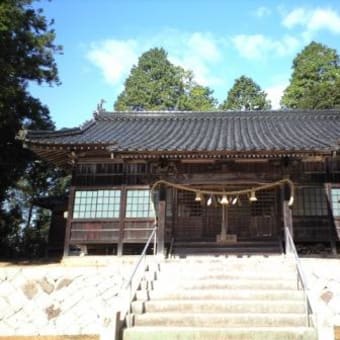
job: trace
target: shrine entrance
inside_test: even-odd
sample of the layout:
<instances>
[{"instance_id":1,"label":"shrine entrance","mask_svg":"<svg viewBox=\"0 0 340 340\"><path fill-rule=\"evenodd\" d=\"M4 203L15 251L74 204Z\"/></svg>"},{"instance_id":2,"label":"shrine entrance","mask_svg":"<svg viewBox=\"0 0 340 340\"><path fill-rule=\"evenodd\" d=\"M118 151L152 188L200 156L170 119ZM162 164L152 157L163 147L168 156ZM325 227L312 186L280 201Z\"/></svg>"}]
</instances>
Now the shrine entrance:
<instances>
[{"instance_id":1,"label":"shrine entrance","mask_svg":"<svg viewBox=\"0 0 340 340\"><path fill-rule=\"evenodd\" d=\"M280 236L282 221L281 201L279 188L276 188L268 190L264 190L257 193L257 201L251 203L248 198L230 197L228 204L221 204L214 199L212 202L203 201L199 202L195 201L195 193L182 190L176 190L174 205L174 216L173 235L176 241L205 241L216 242L218 237L224 230L229 240L240 241L254 241L275 240Z\"/></svg>"}]
</instances>

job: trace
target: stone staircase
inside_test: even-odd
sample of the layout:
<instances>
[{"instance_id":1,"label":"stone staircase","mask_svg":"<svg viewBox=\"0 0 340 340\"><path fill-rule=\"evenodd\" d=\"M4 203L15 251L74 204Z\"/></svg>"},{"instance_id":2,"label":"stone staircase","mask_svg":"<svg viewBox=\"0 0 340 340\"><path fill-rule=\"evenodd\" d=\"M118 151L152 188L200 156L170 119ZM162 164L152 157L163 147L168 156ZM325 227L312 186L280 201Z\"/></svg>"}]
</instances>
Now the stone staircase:
<instances>
[{"instance_id":1,"label":"stone staircase","mask_svg":"<svg viewBox=\"0 0 340 340\"><path fill-rule=\"evenodd\" d=\"M172 253L176 256L185 257L188 255L228 255L232 254L237 255L250 255L263 254L268 255L281 254L283 253L282 244L277 240L272 241L257 241L247 242L227 243L223 244L214 242L195 242L191 241L185 242L175 242L173 246Z\"/></svg>"},{"instance_id":2,"label":"stone staircase","mask_svg":"<svg viewBox=\"0 0 340 340\"><path fill-rule=\"evenodd\" d=\"M317 338L315 329L307 326L303 293L296 288L296 273L293 265L282 256L213 257L209 256L196 256L183 259L177 258L161 262L157 280L153 280L153 274L141 285L141 289L137 291L136 299L132 304L132 313L128 318L129 327L123 330L123 340L186 339L232 339L256 340L271 339L304 339L312 340Z\"/></svg>"}]
</instances>

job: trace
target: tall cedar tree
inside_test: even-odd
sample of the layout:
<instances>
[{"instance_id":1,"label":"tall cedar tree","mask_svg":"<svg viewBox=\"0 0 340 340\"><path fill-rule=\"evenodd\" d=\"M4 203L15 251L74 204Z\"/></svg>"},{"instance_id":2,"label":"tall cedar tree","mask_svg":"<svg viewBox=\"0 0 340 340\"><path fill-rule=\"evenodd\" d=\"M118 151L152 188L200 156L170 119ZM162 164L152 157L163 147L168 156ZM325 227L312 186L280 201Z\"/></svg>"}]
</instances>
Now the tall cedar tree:
<instances>
[{"instance_id":1,"label":"tall cedar tree","mask_svg":"<svg viewBox=\"0 0 340 340\"><path fill-rule=\"evenodd\" d=\"M217 104L217 100L213 96L213 91L208 87L203 86L198 84L194 81L194 75L192 71L186 71L182 70L182 80L184 84L184 88L185 90L180 99L178 108L179 110L194 111L212 111L216 109Z\"/></svg>"},{"instance_id":2,"label":"tall cedar tree","mask_svg":"<svg viewBox=\"0 0 340 340\"><path fill-rule=\"evenodd\" d=\"M253 110L264 110L271 109L271 105L270 101L266 99L266 92L262 91L259 85L254 82L251 78L244 76L239 77L241 78L236 79L232 88L228 91L227 99L222 103L221 108L223 110L242 110L246 111Z\"/></svg>"},{"instance_id":3,"label":"tall cedar tree","mask_svg":"<svg viewBox=\"0 0 340 340\"><path fill-rule=\"evenodd\" d=\"M59 84L56 65L53 54L61 52L61 48L54 44L55 32L50 28L52 23L48 23L41 10L32 7L33 0L1 0L0 5L0 179L0 231L2 244L7 237L7 241L15 239L13 235L13 228L19 224L22 219L19 203L14 196L16 184L21 176L30 177L29 172L24 173L29 164L34 164L34 157L31 152L23 148L21 143L17 138L19 130L23 127L33 129L53 129L54 125L50 118L48 109L37 99L31 96L28 90L28 86L30 82L53 84Z\"/></svg>"},{"instance_id":4,"label":"tall cedar tree","mask_svg":"<svg viewBox=\"0 0 340 340\"><path fill-rule=\"evenodd\" d=\"M293 72L291 77L289 86L285 89L284 94L281 100L281 105L287 108L310 109L327 109L340 107L340 77L339 56L336 50L315 42L311 42L294 59L292 68Z\"/></svg>"},{"instance_id":5,"label":"tall cedar tree","mask_svg":"<svg viewBox=\"0 0 340 340\"><path fill-rule=\"evenodd\" d=\"M174 65L168 60L166 51L162 48L153 48L141 55L138 61L138 64L133 66L129 75L125 82L125 87L122 93L118 97L114 106L115 110L123 111L130 110L136 111L141 110L214 110L217 101L212 97L212 92L209 88L198 85L194 82L192 72L186 71L182 68Z\"/></svg>"}]
</instances>

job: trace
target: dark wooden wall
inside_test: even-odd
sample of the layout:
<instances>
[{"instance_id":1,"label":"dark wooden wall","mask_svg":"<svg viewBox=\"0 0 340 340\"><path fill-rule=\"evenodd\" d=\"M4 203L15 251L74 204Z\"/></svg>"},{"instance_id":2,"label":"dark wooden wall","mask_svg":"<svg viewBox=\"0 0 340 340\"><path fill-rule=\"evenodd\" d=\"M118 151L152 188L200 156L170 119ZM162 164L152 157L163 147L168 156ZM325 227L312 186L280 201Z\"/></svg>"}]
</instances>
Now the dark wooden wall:
<instances>
[{"instance_id":1,"label":"dark wooden wall","mask_svg":"<svg viewBox=\"0 0 340 340\"><path fill-rule=\"evenodd\" d=\"M242 187L246 188L288 177L296 184L297 192L307 186L324 189L326 183L340 183L340 168L338 159L313 159L306 161L284 157L280 159L264 160L222 160L207 162L168 160L133 161L111 160L79 161L74 170L72 185L73 190L89 188L121 188L123 193L122 201L124 206L126 189L136 187L147 188L158 179L165 179L173 182L200 187L229 188ZM180 239L213 239L220 230L221 220L221 209L217 207L205 207L194 201L191 193L175 190L167 190L165 229L165 240L169 243L172 237ZM259 194L259 201L251 205L242 197L243 205L231 207L229 213L230 232L238 234L241 239L248 239L280 237L283 229L282 208L282 189L278 189ZM71 244L120 243L141 243L145 242L154 221L150 219L128 219L123 217L117 220L73 220L71 211L69 211L68 230ZM308 215L294 214L293 208L293 218L294 238L301 242L310 242L328 241L333 227L332 218L329 213L322 215ZM70 200L74 198L71 193Z\"/></svg>"}]
</instances>

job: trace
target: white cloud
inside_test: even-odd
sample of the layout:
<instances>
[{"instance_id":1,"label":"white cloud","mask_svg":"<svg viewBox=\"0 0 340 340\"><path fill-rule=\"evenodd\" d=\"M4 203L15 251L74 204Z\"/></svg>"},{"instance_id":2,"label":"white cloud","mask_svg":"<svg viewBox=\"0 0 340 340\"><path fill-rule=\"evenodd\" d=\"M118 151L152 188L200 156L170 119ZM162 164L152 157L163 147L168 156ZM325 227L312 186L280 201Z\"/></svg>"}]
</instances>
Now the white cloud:
<instances>
[{"instance_id":1,"label":"white cloud","mask_svg":"<svg viewBox=\"0 0 340 340\"><path fill-rule=\"evenodd\" d=\"M273 110L277 110L280 109L280 101L282 97L284 91L287 86L287 84L285 83L283 84L277 84L267 88L264 90L267 94L267 98L271 101L272 107Z\"/></svg>"},{"instance_id":2,"label":"white cloud","mask_svg":"<svg viewBox=\"0 0 340 340\"><path fill-rule=\"evenodd\" d=\"M290 12L283 18L282 23L285 27L290 28L291 28L297 25L301 25L305 24L307 19L306 14L306 10L302 8L296 8Z\"/></svg>"},{"instance_id":3,"label":"white cloud","mask_svg":"<svg viewBox=\"0 0 340 340\"><path fill-rule=\"evenodd\" d=\"M177 36L177 42L173 48L169 49L169 58L173 63L181 66L186 69L189 69L193 71L197 82L203 85L214 85L219 84L224 81L218 76L212 73L213 65L217 63L222 59L221 48L222 41L219 41L213 38L210 34L206 33L207 34L196 32L189 35L184 35L179 41Z\"/></svg>"},{"instance_id":4,"label":"white cloud","mask_svg":"<svg viewBox=\"0 0 340 340\"><path fill-rule=\"evenodd\" d=\"M106 81L112 85L117 85L121 83L123 79L128 73L132 65L137 62L138 56L138 43L134 40L121 41L112 39L113 40L107 40L97 43L92 43L86 57L96 66L100 69Z\"/></svg>"},{"instance_id":5,"label":"white cloud","mask_svg":"<svg viewBox=\"0 0 340 340\"><path fill-rule=\"evenodd\" d=\"M319 8L313 10L302 8L298 8L293 10L283 17L282 23L285 27L289 28L293 28L299 25L303 27L306 31L306 34L317 31L322 30L327 30L333 33L338 34L340 33L340 15L335 11L331 9L327 9Z\"/></svg>"},{"instance_id":6,"label":"white cloud","mask_svg":"<svg viewBox=\"0 0 340 340\"><path fill-rule=\"evenodd\" d=\"M256 8L255 15L260 18L261 18L265 16L269 16L271 14L271 10L267 7L263 6Z\"/></svg>"},{"instance_id":7,"label":"white cloud","mask_svg":"<svg viewBox=\"0 0 340 340\"><path fill-rule=\"evenodd\" d=\"M316 9L312 14L308 23L307 28L314 31L317 30L325 29L330 31L334 33L340 33L340 15L338 15L335 11L328 9Z\"/></svg>"},{"instance_id":8,"label":"white cloud","mask_svg":"<svg viewBox=\"0 0 340 340\"><path fill-rule=\"evenodd\" d=\"M214 76L213 71L214 65L220 61L222 57L221 50L224 41L216 39L209 33L198 32L190 33L180 32L176 30L166 30L146 40L121 40L111 39L91 44L86 57L96 66L100 69L106 81L110 84L115 86L120 85L127 76L133 64L136 64L140 55L144 52L153 47L164 47L169 53L168 57L170 61L194 72L196 81L203 85L213 85L220 84L222 80L219 74Z\"/></svg>"},{"instance_id":9,"label":"white cloud","mask_svg":"<svg viewBox=\"0 0 340 340\"><path fill-rule=\"evenodd\" d=\"M298 39L292 36L286 35L280 40L282 41L272 41L272 49L280 56L290 55L291 54L298 50L300 43Z\"/></svg>"},{"instance_id":10,"label":"white cloud","mask_svg":"<svg viewBox=\"0 0 340 340\"><path fill-rule=\"evenodd\" d=\"M233 37L232 41L235 47L239 52L242 56L248 59L261 59L265 58L268 54L273 53L279 56L284 56L289 55L293 53L297 50L300 45L300 43L298 39L292 36L285 36L279 40L275 40L265 36L261 34L257 34L253 35L238 35Z\"/></svg>"},{"instance_id":11,"label":"white cloud","mask_svg":"<svg viewBox=\"0 0 340 340\"><path fill-rule=\"evenodd\" d=\"M221 55L219 49L216 42L209 34L205 34L199 33L196 32L191 35L188 40L188 48L190 49L190 53L193 54L198 55L201 59L209 61L215 61L220 59Z\"/></svg>"},{"instance_id":12,"label":"white cloud","mask_svg":"<svg viewBox=\"0 0 340 340\"><path fill-rule=\"evenodd\" d=\"M232 41L234 45L241 55L246 58L251 59L260 59L263 53L263 48L268 45L268 39L264 37L264 36L260 34L255 34L257 35L238 35L232 38Z\"/></svg>"}]
</instances>

